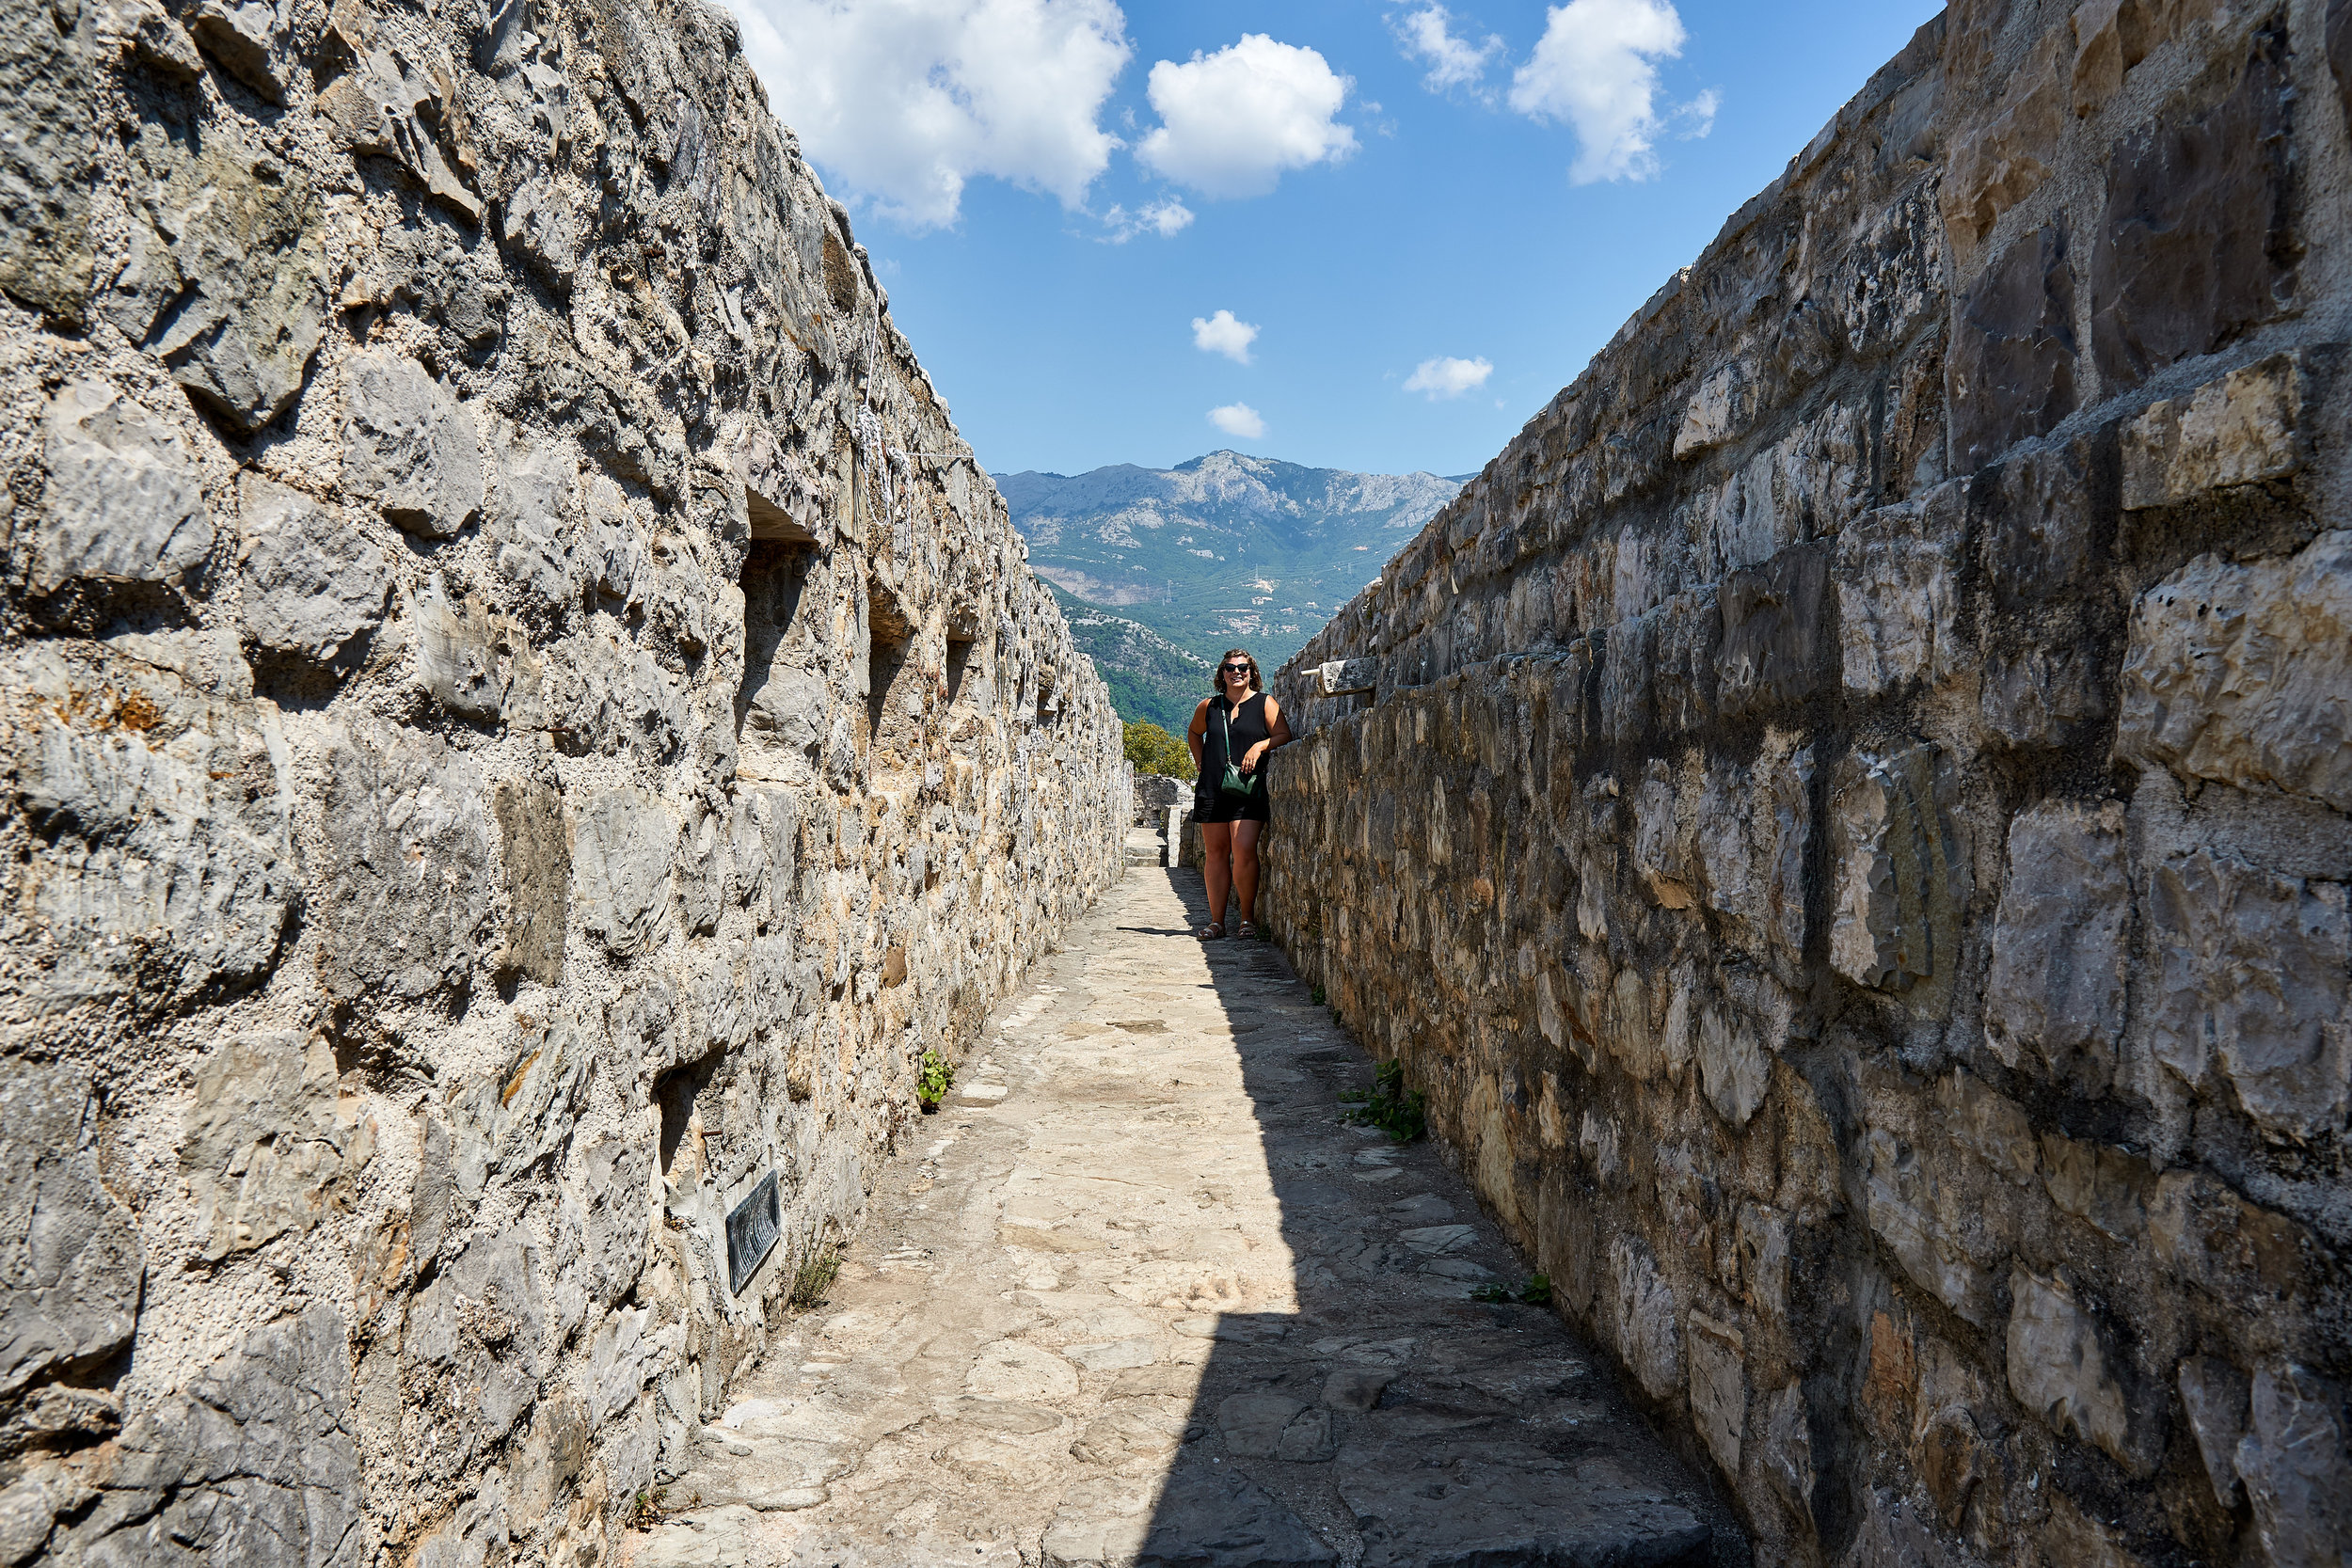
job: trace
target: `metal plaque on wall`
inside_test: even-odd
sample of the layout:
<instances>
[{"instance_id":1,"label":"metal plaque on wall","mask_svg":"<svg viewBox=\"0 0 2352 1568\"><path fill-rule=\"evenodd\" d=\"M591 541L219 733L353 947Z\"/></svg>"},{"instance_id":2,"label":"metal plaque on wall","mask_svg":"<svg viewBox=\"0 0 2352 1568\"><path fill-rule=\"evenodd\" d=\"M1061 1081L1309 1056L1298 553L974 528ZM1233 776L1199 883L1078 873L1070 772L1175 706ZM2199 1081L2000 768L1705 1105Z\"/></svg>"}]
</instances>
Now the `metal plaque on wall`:
<instances>
[{"instance_id":1,"label":"metal plaque on wall","mask_svg":"<svg viewBox=\"0 0 2352 1568\"><path fill-rule=\"evenodd\" d=\"M777 1179L772 1169L726 1217L726 1231L731 1293L739 1294L774 1246L781 1231L781 1217Z\"/></svg>"}]
</instances>

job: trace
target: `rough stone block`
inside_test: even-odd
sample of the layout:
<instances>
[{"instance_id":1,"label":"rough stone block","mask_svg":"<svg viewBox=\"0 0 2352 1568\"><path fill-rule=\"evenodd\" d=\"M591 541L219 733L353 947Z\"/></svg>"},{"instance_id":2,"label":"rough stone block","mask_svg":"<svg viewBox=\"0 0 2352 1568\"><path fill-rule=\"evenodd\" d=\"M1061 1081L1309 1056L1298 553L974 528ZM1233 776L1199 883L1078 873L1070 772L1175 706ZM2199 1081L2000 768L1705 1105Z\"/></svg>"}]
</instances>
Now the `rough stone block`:
<instances>
[{"instance_id":1,"label":"rough stone block","mask_svg":"<svg viewBox=\"0 0 2352 1568\"><path fill-rule=\"evenodd\" d=\"M283 822L246 805L230 779L215 778L211 759L151 747L135 730L50 721L24 738L31 746L17 756L21 800L46 840L34 858L33 909L58 951L58 967L49 978L56 995L103 995L143 988L156 1000L181 1005L219 985L242 986L275 966L297 877L285 852ZM262 762L274 797L279 783L272 767Z\"/></svg>"},{"instance_id":2,"label":"rough stone block","mask_svg":"<svg viewBox=\"0 0 2352 1568\"><path fill-rule=\"evenodd\" d=\"M2309 1370L2290 1363L2267 1362L2254 1375L2247 1434L2236 1447L2235 1468L2246 1483L2259 1536L2271 1562L2318 1565L2340 1561L2352 1544L2352 1462L2347 1462L2343 1397Z\"/></svg>"},{"instance_id":3,"label":"rough stone block","mask_svg":"<svg viewBox=\"0 0 2352 1568\"><path fill-rule=\"evenodd\" d=\"M1688 1317L1687 1355L1691 1414L1705 1445L1725 1476L1736 1480L1740 1474L1740 1453L1746 1423L1747 1399L1744 1338L1738 1328L1693 1310Z\"/></svg>"},{"instance_id":4,"label":"rough stone block","mask_svg":"<svg viewBox=\"0 0 2352 1568\"><path fill-rule=\"evenodd\" d=\"M502 972L518 973L551 988L561 981L566 931L571 866L570 836L564 821L561 790L543 780L501 780L493 793L492 813L500 831L504 892L504 945L496 964Z\"/></svg>"},{"instance_id":5,"label":"rough stone block","mask_svg":"<svg viewBox=\"0 0 2352 1568\"><path fill-rule=\"evenodd\" d=\"M2089 441L2080 439L2015 456L1967 484L1967 500L1982 536L1981 559L1996 609L2006 615L2044 606L2075 604L2094 593L2116 514L2112 486L2105 481Z\"/></svg>"},{"instance_id":6,"label":"rough stone block","mask_svg":"<svg viewBox=\"0 0 2352 1568\"><path fill-rule=\"evenodd\" d=\"M2284 1136L2311 1139L2341 1126L2352 1065L2352 1029L2345 1018L2347 966L2352 964L2352 922L2345 885L2282 878L2200 848L2153 867L2144 902L2154 972L2151 1046L2156 1057L2194 1087L2217 1068L2257 1124Z\"/></svg>"},{"instance_id":7,"label":"rough stone block","mask_svg":"<svg viewBox=\"0 0 2352 1568\"><path fill-rule=\"evenodd\" d=\"M2077 641L2056 646L2031 645L2019 649L1994 649L1985 654L1979 697L1979 711L1986 734L2014 748L2058 749L2080 744L2095 736L2096 727L2109 711L2109 689L2101 676L2103 661L2097 648Z\"/></svg>"},{"instance_id":8,"label":"rough stone block","mask_svg":"<svg viewBox=\"0 0 2352 1568\"><path fill-rule=\"evenodd\" d=\"M2185 777L2301 795L2352 812L2352 531L2324 533L2296 556L2236 566L2204 555L2141 596L2135 608L2124 666L2117 749L2124 756L2170 768Z\"/></svg>"},{"instance_id":9,"label":"rough stone block","mask_svg":"<svg viewBox=\"0 0 2352 1568\"><path fill-rule=\"evenodd\" d=\"M87 1072L69 1067L38 1065L18 1060L0 1078L0 1111L8 1134L0 1139L0 1234L10 1241L0 1256L0 1395L9 1395L66 1367L108 1358L131 1342L140 1305L145 1258L135 1218L103 1184L89 1140L92 1107Z\"/></svg>"},{"instance_id":10,"label":"rough stone block","mask_svg":"<svg viewBox=\"0 0 2352 1568\"><path fill-rule=\"evenodd\" d=\"M2087 0L2072 20L2074 52L2072 71L2074 109L2077 116L2090 117L2121 92L2127 72L2202 13L2198 0Z\"/></svg>"},{"instance_id":11,"label":"rough stone block","mask_svg":"<svg viewBox=\"0 0 2352 1568\"><path fill-rule=\"evenodd\" d=\"M2198 1451L2217 1502L2223 1510L2233 1510L2238 1503L2242 1487L2236 1470L2236 1451L2245 1432L2251 1387L2247 1376L2227 1362L2207 1355L2183 1359L2178 1370L2177 1382Z\"/></svg>"},{"instance_id":12,"label":"rough stone block","mask_svg":"<svg viewBox=\"0 0 2352 1568\"><path fill-rule=\"evenodd\" d=\"M2148 1465L2130 1441L2129 1414L2123 1390L2107 1366L2111 1355L2096 1320L2080 1305L2071 1285L2062 1278L2044 1279L2021 1267L2010 1274L2012 1307L2006 1333L2009 1386L2020 1402L2059 1434L2071 1432L2101 1449L2134 1474L2144 1473Z\"/></svg>"},{"instance_id":13,"label":"rough stone block","mask_svg":"<svg viewBox=\"0 0 2352 1568\"><path fill-rule=\"evenodd\" d=\"M29 308L78 325L89 292L94 259L89 219L98 126L91 28L82 7L65 10L30 5L11 7L0 20L0 76L10 87L0 99L0 291Z\"/></svg>"},{"instance_id":14,"label":"rough stone block","mask_svg":"<svg viewBox=\"0 0 2352 1568\"><path fill-rule=\"evenodd\" d=\"M1607 1303L1609 1326L1618 1353L1652 1398L1665 1399L1681 1390L1683 1380L1681 1339L1674 1291L1660 1274L1651 1254L1637 1239L1621 1235L1611 1243L1608 1256L1609 1278L1613 1290Z\"/></svg>"},{"instance_id":15,"label":"rough stone block","mask_svg":"<svg viewBox=\"0 0 2352 1568\"><path fill-rule=\"evenodd\" d=\"M1982 1327L1992 1320L1993 1265L2001 1249L1984 1230L1985 1216L1963 1183L1956 1183L1896 1131L1874 1126L1868 1131L1868 1168L1864 1186L1867 1223L1912 1279L1963 1320Z\"/></svg>"},{"instance_id":16,"label":"rough stone block","mask_svg":"<svg viewBox=\"0 0 2352 1568\"><path fill-rule=\"evenodd\" d=\"M1951 147L1942 185L1942 206L1956 251L1972 249L1994 227L2002 214L2025 199L2049 178L2066 109L2066 74L2058 34L2047 35L2008 80L2000 104L1986 122Z\"/></svg>"},{"instance_id":17,"label":"rough stone block","mask_svg":"<svg viewBox=\"0 0 2352 1568\"><path fill-rule=\"evenodd\" d=\"M2017 442L2049 432L2076 407L2074 276L2064 229L2051 224L2014 240L1987 264L1960 305L1947 360L1953 467L1957 473L1970 473Z\"/></svg>"},{"instance_id":18,"label":"rough stone block","mask_svg":"<svg viewBox=\"0 0 2352 1568\"><path fill-rule=\"evenodd\" d=\"M467 985L487 920L493 845L479 776L469 761L448 755L438 741L403 730L358 729L342 737L332 750L323 806L326 827L322 888L310 910L320 929L319 974L329 994L356 1002L388 998L419 999L440 988Z\"/></svg>"},{"instance_id":19,"label":"rough stone block","mask_svg":"<svg viewBox=\"0 0 2352 1568\"><path fill-rule=\"evenodd\" d=\"M263 1245L283 1234L309 1230L322 1217L339 1184L356 1177L373 1150L374 1127L354 1101L347 1109L339 1101L335 1055L324 1041L276 1031L236 1037L215 1050L199 1077L180 1151L180 1164L206 1227L203 1253L208 1261Z\"/></svg>"},{"instance_id":20,"label":"rough stone block","mask_svg":"<svg viewBox=\"0 0 2352 1568\"><path fill-rule=\"evenodd\" d=\"M2116 145L2109 157L2106 205L2090 264L2092 354L2103 382L2111 388L2133 386L2165 365L2213 351L2232 337L2280 314L2293 298L2296 240L2293 231L2288 103L2293 91L2283 67L2284 35L2260 33L2230 93L2209 108L2177 106L2160 120Z\"/></svg>"},{"instance_id":21,"label":"rough stone block","mask_svg":"<svg viewBox=\"0 0 2352 1568\"><path fill-rule=\"evenodd\" d=\"M1854 754L1841 763L1830 798L1833 865L1831 962L1837 972L1859 985L1900 994L1927 981L1947 989L1956 974L1961 924L1973 885L1950 810L1955 783L1948 760L1933 746L1920 745L1884 755Z\"/></svg>"},{"instance_id":22,"label":"rough stone block","mask_svg":"<svg viewBox=\"0 0 2352 1568\"><path fill-rule=\"evenodd\" d=\"M385 518L403 530L428 538L449 538L476 519L485 501L482 454L473 412L413 360L386 350L367 350L355 356L346 372L347 398L343 448L345 486L376 497Z\"/></svg>"},{"instance_id":23,"label":"rough stone block","mask_svg":"<svg viewBox=\"0 0 2352 1568\"><path fill-rule=\"evenodd\" d=\"M1947 485L1926 499L1868 513L1842 531L1836 544L1837 594L1844 688L1857 697L1876 696L1921 678L1939 684L1962 667L1966 653L1958 643L1958 529L1959 493Z\"/></svg>"},{"instance_id":24,"label":"rough stone block","mask_svg":"<svg viewBox=\"0 0 2352 1568\"><path fill-rule=\"evenodd\" d=\"M188 24L198 42L230 75L271 104L283 104L287 87L290 7L266 0L200 0Z\"/></svg>"},{"instance_id":25,"label":"rough stone block","mask_svg":"<svg viewBox=\"0 0 2352 1568\"><path fill-rule=\"evenodd\" d=\"M2011 1069L2024 1062L2053 1081L2095 1086L2113 1078L2116 1042L2123 1026L2131 884L2125 859L2122 808L2114 802L2096 809L2067 802L2049 802L2021 813L2009 829L2009 874L1994 924L1985 1009L1994 1052Z\"/></svg>"},{"instance_id":26,"label":"rough stone block","mask_svg":"<svg viewBox=\"0 0 2352 1568\"><path fill-rule=\"evenodd\" d=\"M296 1318L252 1329L234 1350L129 1424L86 1553L93 1562L165 1562L207 1551L261 1568L357 1568L372 1560L378 1543L366 1513L351 1399L351 1365L342 1322L331 1308L314 1306Z\"/></svg>"},{"instance_id":27,"label":"rough stone block","mask_svg":"<svg viewBox=\"0 0 2352 1568\"><path fill-rule=\"evenodd\" d=\"M1736 717L1788 708L1811 697L1822 684L1827 641L1822 632L1829 559L1825 546L1804 544L1785 551L1765 566L1735 572L1721 586L1722 626L1720 701L1725 716Z\"/></svg>"},{"instance_id":28,"label":"rough stone block","mask_svg":"<svg viewBox=\"0 0 2352 1568\"><path fill-rule=\"evenodd\" d=\"M380 623L392 576L383 550L309 497L248 471L240 477L239 571L246 587L242 619L256 643L268 650L324 661L334 658L346 642Z\"/></svg>"},{"instance_id":29,"label":"rough stone block","mask_svg":"<svg viewBox=\"0 0 2352 1568\"><path fill-rule=\"evenodd\" d=\"M1320 696L1330 697L1375 690L1378 683L1380 661L1375 658L1355 658L1343 660L1327 661L1319 666Z\"/></svg>"},{"instance_id":30,"label":"rough stone block","mask_svg":"<svg viewBox=\"0 0 2352 1568\"><path fill-rule=\"evenodd\" d=\"M645 952L654 942L669 902L672 868L678 837L677 822L664 804L640 789L625 787L598 792L581 806L575 823L573 857L574 889L584 927L600 935L615 957L631 957Z\"/></svg>"},{"instance_id":31,"label":"rough stone block","mask_svg":"<svg viewBox=\"0 0 2352 1568\"><path fill-rule=\"evenodd\" d=\"M48 593L73 581L170 582L203 562L214 544L214 526L195 462L179 431L104 382L83 380L66 385L50 404L43 420L45 478L29 581L36 593Z\"/></svg>"},{"instance_id":32,"label":"rough stone block","mask_svg":"<svg viewBox=\"0 0 2352 1568\"><path fill-rule=\"evenodd\" d=\"M2329 68L2337 86L2346 122L2352 124L2352 0L2329 0L2325 19L2325 45Z\"/></svg>"},{"instance_id":33,"label":"rough stone block","mask_svg":"<svg viewBox=\"0 0 2352 1568\"><path fill-rule=\"evenodd\" d=\"M413 629L413 647L419 679L441 707L465 718L489 722L504 719L535 719L541 715L542 663L534 655L523 627L510 617L494 613L478 594L469 594L462 603L453 603L437 572L415 594L405 595L405 618Z\"/></svg>"},{"instance_id":34,"label":"rough stone block","mask_svg":"<svg viewBox=\"0 0 2352 1568\"><path fill-rule=\"evenodd\" d=\"M2307 391L2299 354L2279 354L2201 387L2187 400L2157 402L2122 432L2123 506L2135 510L2182 503L2224 488L2286 479L2300 469L2308 457L2304 413Z\"/></svg>"},{"instance_id":35,"label":"rough stone block","mask_svg":"<svg viewBox=\"0 0 2352 1568\"><path fill-rule=\"evenodd\" d=\"M137 277L117 277L108 309L124 330L170 366L178 384L240 433L251 433L279 418L300 393L326 327L330 264L326 255L325 209L309 176L226 129L195 144L153 133L142 134L137 149L148 185L133 235Z\"/></svg>"},{"instance_id":36,"label":"rough stone block","mask_svg":"<svg viewBox=\"0 0 2352 1568\"><path fill-rule=\"evenodd\" d=\"M1794 983L1803 959L1805 925L1804 865L1812 832L1811 785L1815 766L1810 746L1789 752L1769 743L1751 769L1722 762L1709 768L1697 814L1694 838L1705 879L1707 906L1722 917L1734 942L1766 962L1785 982Z\"/></svg>"}]
</instances>

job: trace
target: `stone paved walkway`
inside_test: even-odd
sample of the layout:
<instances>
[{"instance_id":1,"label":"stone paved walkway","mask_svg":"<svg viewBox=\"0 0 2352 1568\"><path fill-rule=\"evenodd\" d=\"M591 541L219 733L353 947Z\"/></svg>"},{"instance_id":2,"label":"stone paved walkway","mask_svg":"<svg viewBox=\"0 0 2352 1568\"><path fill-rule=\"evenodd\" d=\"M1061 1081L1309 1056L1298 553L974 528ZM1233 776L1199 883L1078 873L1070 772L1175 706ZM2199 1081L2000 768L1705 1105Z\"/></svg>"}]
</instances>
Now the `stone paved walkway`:
<instances>
[{"instance_id":1,"label":"stone paved walkway","mask_svg":"<svg viewBox=\"0 0 2352 1568\"><path fill-rule=\"evenodd\" d=\"M1481 1283L1520 1281L1518 1262L1436 1148L1339 1124L1337 1092L1370 1083L1370 1067L1270 946L1192 942L1199 875L1136 866L993 1022L950 1102L880 1177L866 1221L824 1307L802 1318L698 1441L696 1466L668 1490L687 1509L636 1540L635 1568L679 1565L1120 1564L1558 1564L1587 1568L1744 1563L1735 1528L1626 1408L1589 1352L1544 1310L1471 1300Z\"/></svg>"}]
</instances>

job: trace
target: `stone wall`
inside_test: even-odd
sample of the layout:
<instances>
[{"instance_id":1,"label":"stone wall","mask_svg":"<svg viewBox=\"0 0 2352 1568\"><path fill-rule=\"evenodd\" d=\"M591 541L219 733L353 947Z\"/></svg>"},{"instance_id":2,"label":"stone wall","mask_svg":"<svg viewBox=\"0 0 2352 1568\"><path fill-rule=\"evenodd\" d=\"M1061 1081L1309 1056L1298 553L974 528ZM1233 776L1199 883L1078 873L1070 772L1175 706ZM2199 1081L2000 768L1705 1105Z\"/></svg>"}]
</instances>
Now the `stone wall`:
<instances>
[{"instance_id":1,"label":"stone wall","mask_svg":"<svg viewBox=\"0 0 2352 1568\"><path fill-rule=\"evenodd\" d=\"M1967 0L1924 28L1276 682L1309 738L1279 760L1270 924L1346 1020L1428 1093L1438 1126L1556 1292L1724 1479L1769 1563L2337 1564L2352 1544L2346 1070L2352 1068L2352 459L2342 343L2352 339L2352 0L2223 5L2185 0Z\"/></svg>"},{"instance_id":2,"label":"stone wall","mask_svg":"<svg viewBox=\"0 0 2352 1568\"><path fill-rule=\"evenodd\" d=\"M0 999L0 1562L283 1564L609 1562L633 1498L670 1470L782 1315L797 1270L856 1223L869 1163L913 1120L915 1058L956 1047L1069 915L1120 872L1126 775L1117 718L884 304L864 252L767 106L723 11L691 0L425 7L345 0L57 0L0 14L0 440L9 553L0 597L0 743L7 768Z\"/></svg>"}]
</instances>

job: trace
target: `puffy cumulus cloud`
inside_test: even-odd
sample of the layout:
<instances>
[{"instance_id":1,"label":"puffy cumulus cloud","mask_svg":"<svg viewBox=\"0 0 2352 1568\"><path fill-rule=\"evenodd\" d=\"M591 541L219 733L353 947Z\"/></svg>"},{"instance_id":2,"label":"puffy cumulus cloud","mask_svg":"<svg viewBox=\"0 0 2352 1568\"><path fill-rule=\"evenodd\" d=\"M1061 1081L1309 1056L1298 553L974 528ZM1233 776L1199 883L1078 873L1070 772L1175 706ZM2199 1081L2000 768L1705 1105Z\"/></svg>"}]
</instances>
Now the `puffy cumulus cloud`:
<instances>
[{"instance_id":1,"label":"puffy cumulus cloud","mask_svg":"<svg viewBox=\"0 0 2352 1568\"><path fill-rule=\"evenodd\" d=\"M1334 120L1353 84L1333 71L1319 53L1252 33L1215 54L1195 53L1187 64L1160 60L1149 72L1148 98L1164 123L1146 135L1136 150L1144 164L1166 178L1212 198L1248 197L1271 191L1283 172L1346 157L1358 148L1354 130Z\"/></svg>"},{"instance_id":2,"label":"puffy cumulus cloud","mask_svg":"<svg viewBox=\"0 0 2352 1568\"><path fill-rule=\"evenodd\" d=\"M1536 119L1565 121L1572 126L1581 145L1569 175L1575 183L1651 177L1659 166L1652 146L1662 126L1656 106L1658 77L1655 61L1678 56L1688 34L1670 0L1571 0L1548 11L1548 25L1531 58L1515 72L1508 100L1515 110ZM1711 126L1712 103L1708 102L1705 119Z\"/></svg>"},{"instance_id":3,"label":"puffy cumulus cloud","mask_svg":"<svg viewBox=\"0 0 2352 1568\"><path fill-rule=\"evenodd\" d=\"M1265 436L1267 427L1260 412L1245 404L1237 403L1211 409L1207 416L1210 422L1226 435L1239 438L1257 439Z\"/></svg>"},{"instance_id":4,"label":"puffy cumulus cloud","mask_svg":"<svg viewBox=\"0 0 2352 1568\"><path fill-rule=\"evenodd\" d=\"M1491 374L1493 365L1483 356L1470 359L1441 356L1422 361L1404 383L1404 390L1423 392L1432 400L1459 397L1483 386Z\"/></svg>"},{"instance_id":5,"label":"puffy cumulus cloud","mask_svg":"<svg viewBox=\"0 0 2352 1568\"><path fill-rule=\"evenodd\" d=\"M1114 204L1104 216L1105 232L1103 238L1112 244L1123 244L1140 234L1149 233L1168 239L1193 223L1196 214L1173 198L1145 204L1132 213L1122 205Z\"/></svg>"},{"instance_id":6,"label":"puffy cumulus cloud","mask_svg":"<svg viewBox=\"0 0 2352 1568\"><path fill-rule=\"evenodd\" d=\"M1113 0L736 0L749 57L766 85L776 115L796 131L810 156L896 220L920 230L953 223L968 179L992 176L1055 196L1068 208L1077 208L1121 142L1097 123L1101 111L1130 55L1122 13Z\"/></svg>"},{"instance_id":7,"label":"puffy cumulus cloud","mask_svg":"<svg viewBox=\"0 0 2352 1568\"><path fill-rule=\"evenodd\" d=\"M1390 22L1406 56L1429 67L1422 83L1431 92L1479 88L1488 66L1504 50L1504 40L1491 34L1477 47L1453 31L1453 15L1440 4L1431 3Z\"/></svg>"},{"instance_id":8,"label":"puffy cumulus cloud","mask_svg":"<svg viewBox=\"0 0 2352 1568\"><path fill-rule=\"evenodd\" d=\"M1250 363L1250 346L1262 331L1258 325L1240 321L1228 309L1219 309L1210 318L1193 318L1191 324L1196 348L1205 352L1219 354L1244 365Z\"/></svg>"}]
</instances>

